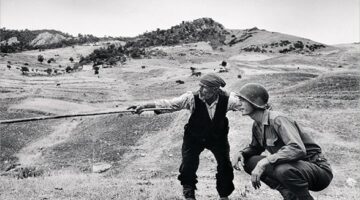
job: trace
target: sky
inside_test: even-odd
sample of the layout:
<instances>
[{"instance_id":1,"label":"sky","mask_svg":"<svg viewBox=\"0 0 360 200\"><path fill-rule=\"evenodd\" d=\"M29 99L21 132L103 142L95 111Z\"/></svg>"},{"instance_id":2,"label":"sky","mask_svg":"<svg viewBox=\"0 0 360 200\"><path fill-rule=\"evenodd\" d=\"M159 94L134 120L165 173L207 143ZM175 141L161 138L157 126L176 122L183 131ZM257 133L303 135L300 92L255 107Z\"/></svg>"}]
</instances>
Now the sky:
<instances>
[{"instance_id":1,"label":"sky","mask_svg":"<svg viewBox=\"0 0 360 200\"><path fill-rule=\"evenodd\" d=\"M145 32L159 29L167 29L184 21L190 21L204 17L209 17L222 24L226 29L245 29L255 27L268 30L302 37L327 44L335 44L359 42L360 11L360 0L0 0L0 27L8 29L27 29L31 30L46 29L53 29L68 33L75 36L79 33L84 34L90 34L101 37L106 36L136 36Z\"/></svg>"}]
</instances>

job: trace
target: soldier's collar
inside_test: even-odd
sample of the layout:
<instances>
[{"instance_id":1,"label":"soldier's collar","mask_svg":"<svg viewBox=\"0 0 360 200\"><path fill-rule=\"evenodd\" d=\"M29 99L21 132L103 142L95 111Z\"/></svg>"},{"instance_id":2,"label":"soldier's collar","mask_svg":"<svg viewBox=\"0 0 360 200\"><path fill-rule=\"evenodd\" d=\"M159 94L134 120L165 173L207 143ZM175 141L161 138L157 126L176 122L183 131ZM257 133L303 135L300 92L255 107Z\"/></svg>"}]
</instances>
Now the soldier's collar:
<instances>
[{"instance_id":1,"label":"soldier's collar","mask_svg":"<svg viewBox=\"0 0 360 200\"><path fill-rule=\"evenodd\" d=\"M269 125L269 117L270 113L269 110L265 109L263 115L261 124L264 125Z\"/></svg>"}]
</instances>

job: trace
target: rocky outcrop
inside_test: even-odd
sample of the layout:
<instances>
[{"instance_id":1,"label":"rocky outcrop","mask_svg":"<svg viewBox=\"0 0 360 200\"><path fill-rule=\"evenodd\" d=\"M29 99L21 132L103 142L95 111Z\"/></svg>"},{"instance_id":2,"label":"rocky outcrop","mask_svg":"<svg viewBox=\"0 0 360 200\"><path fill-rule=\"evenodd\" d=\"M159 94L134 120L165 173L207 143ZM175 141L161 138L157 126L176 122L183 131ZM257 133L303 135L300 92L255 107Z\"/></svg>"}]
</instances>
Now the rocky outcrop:
<instances>
[{"instance_id":1,"label":"rocky outcrop","mask_svg":"<svg viewBox=\"0 0 360 200\"><path fill-rule=\"evenodd\" d=\"M16 38L18 37L12 37L7 40L2 41L1 40L0 45L11 45L19 43L18 39Z\"/></svg>"},{"instance_id":2,"label":"rocky outcrop","mask_svg":"<svg viewBox=\"0 0 360 200\"><path fill-rule=\"evenodd\" d=\"M46 45L59 43L64 40L66 40L67 39L63 36L59 34L52 34L48 32L44 32L44 33L39 34L35 39L30 42L30 45L33 46L42 46Z\"/></svg>"}]
</instances>

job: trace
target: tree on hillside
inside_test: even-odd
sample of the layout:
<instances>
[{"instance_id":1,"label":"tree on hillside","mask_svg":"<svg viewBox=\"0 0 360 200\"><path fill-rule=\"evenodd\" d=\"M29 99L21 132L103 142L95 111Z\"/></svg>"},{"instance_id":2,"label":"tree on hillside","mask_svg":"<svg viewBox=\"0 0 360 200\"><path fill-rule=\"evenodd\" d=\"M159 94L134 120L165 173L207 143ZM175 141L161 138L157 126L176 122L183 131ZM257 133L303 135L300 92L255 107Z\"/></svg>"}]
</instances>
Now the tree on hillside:
<instances>
[{"instance_id":1,"label":"tree on hillside","mask_svg":"<svg viewBox=\"0 0 360 200\"><path fill-rule=\"evenodd\" d=\"M41 64L44 60L44 57L42 55L38 55L37 61L38 60Z\"/></svg>"},{"instance_id":2,"label":"tree on hillside","mask_svg":"<svg viewBox=\"0 0 360 200\"><path fill-rule=\"evenodd\" d=\"M93 66L94 72L95 75L99 74L99 71L100 67L98 66Z\"/></svg>"},{"instance_id":3,"label":"tree on hillside","mask_svg":"<svg viewBox=\"0 0 360 200\"><path fill-rule=\"evenodd\" d=\"M51 59L48 59L47 63L50 64L51 62L55 62L57 61L53 58L49 58Z\"/></svg>"},{"instance_id":4,"label":"tree on hillside","mask_svg":"<svg viewBox=\"0 0 360 200\"><path fill-rule=\"evenodd\" d=\"M70 66L67 66L65 69L66 72L69 73L73 70Z\"/></svg>"},{"instance_id":5,"label":"tree on hillside","mask_svg":"<svg viewBox=\"0 0 360 200\"><path fill-rule=\"evenodd\" d=\"M28 71L29 73L29 68L25 66L23 66L22 68L21 66L21 71L24 76Z\"/></svg>"},{"instance_id":6,"label":"tree on hillside","mask_svg":"<svg viewBox=\"0 0 360 200\"><path fill-rule=\"evenodd\" d=\"M73 57L70 57L69 60L71 62L75 61L74 60Z\"/></svg>"},{"instance_id":7,"label":"tree on hillside","mask_svg":"<svg viewBox=\"0 0 360 200\"><path fill-rule=\"evenodd\" d=\"M49 75L51 75L52 71L52 69L50 68L48 68L44 71Z\"/></svg>"}]
</instances>

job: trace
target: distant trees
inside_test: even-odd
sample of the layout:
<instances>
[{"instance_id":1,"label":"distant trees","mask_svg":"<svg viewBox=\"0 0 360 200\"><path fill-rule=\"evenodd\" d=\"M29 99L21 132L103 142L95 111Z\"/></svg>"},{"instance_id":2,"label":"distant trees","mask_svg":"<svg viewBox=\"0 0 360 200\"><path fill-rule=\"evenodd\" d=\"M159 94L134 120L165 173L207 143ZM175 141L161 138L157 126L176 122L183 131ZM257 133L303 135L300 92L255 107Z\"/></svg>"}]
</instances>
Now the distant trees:
<instances>
[{"instance_id":1,"label":"distant trees","mask_svg":"<svg viewBox=\"0 0 360 200\"><path fill-rule=\"evenodd\" d=\"M71 62L75 61L74 60L73 57L70 57L69 60Z\"/></svg>"},{"instance_id":2,"label":"distant trees","mask_svg":"<svg viewBox=\"0 0 360 200\"><path fill-rule=\"evenodd\" d=\"M319 44L310 44L307 41L305 45L303 41L298 40L298 41L281 40L277 42L273 42L269 44L255 45L251 45L241 49L242 50L246 52L254 52L265 53L267 52L272 53L278 51L276 52L283 53L289 53L293 52L298 53L309 53L314 51L317 49L321 48L325 48L325 45ZM269 49L271 49L278 49L275 51Z\"/></svg>"},{"instance_id":3,"label":"distant trees","mask_svg":"<svg viewBox=\"0 0 360 200\"><path fill-rule=\"evenodd\" d=\"M164 46L204 41L209 42L213 48L224 44L226 37L228 33L224 27L210 18L202 18L189 22L184 22L169 29L165 30L156 29L155 31L145 33L133 39L129 39L124 46L116 47L114 44L110 45L106 48L97 49L92 53L80 61L82 63L88 63L92 61L96 65L100 60L105 64L113 65L117 62L125 62L127 57L137 59L145 57L150 57L153 52L144 50L147 48L154 46Z\"/></svg>"}]
</instances>

